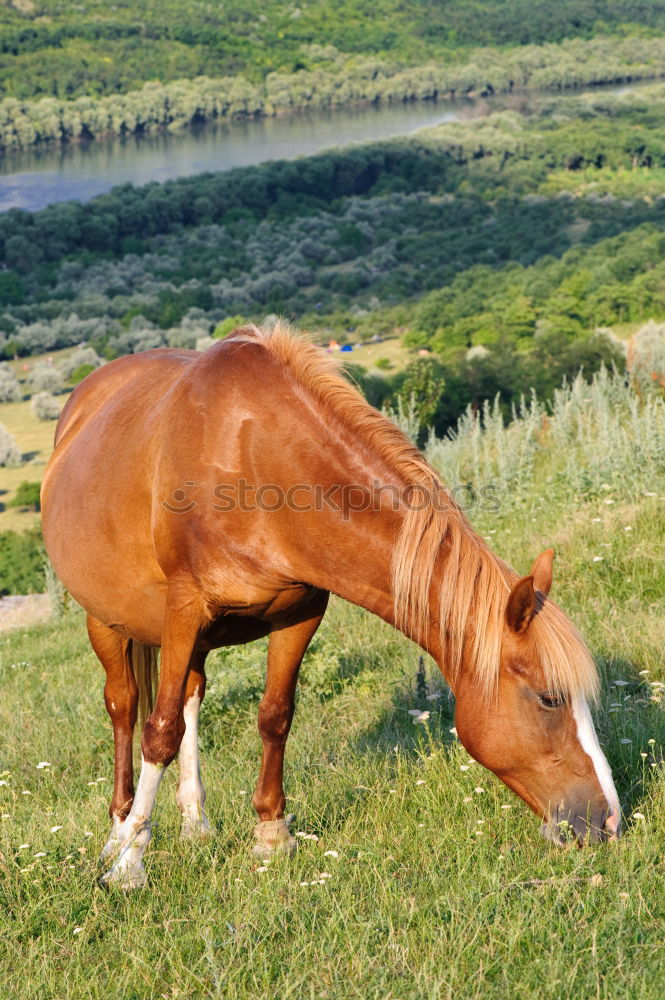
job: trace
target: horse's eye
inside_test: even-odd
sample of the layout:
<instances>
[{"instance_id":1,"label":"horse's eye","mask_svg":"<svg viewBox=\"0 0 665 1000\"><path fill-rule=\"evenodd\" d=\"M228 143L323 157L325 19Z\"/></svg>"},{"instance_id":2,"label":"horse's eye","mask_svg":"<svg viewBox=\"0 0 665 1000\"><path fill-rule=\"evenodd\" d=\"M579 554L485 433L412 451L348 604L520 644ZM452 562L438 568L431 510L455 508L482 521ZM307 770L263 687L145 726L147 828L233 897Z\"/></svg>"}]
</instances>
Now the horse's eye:
<instances>
[{"instance_id":1,"label":"horse's eye","mask_svg":"<svg viewBox=\"0 0 665 1000\"><path fill-rule=\"evenodd\" d=\"M561 708L565 703L565 697L559 694L548 692L537 695L542 706L548 709L554 709Z\"/></svg>"}]
</instances>

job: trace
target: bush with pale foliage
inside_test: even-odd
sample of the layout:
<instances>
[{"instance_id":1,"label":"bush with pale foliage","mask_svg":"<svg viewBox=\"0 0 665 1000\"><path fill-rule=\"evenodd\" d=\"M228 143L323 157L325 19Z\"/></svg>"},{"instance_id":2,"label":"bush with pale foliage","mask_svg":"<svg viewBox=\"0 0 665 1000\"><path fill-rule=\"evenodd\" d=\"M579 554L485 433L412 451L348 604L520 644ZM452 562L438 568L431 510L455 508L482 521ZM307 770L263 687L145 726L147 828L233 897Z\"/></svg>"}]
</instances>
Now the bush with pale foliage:
<instances>
[{"instance_id":1,"label":"bush with pale foliage","mask_svg":"<svg viewBox=\"0 0 665 1000\"><path fill-rule=\"evenodd\" d=\"M21 465L22 459L22 454L13 435L0 423L0 467L17 467Z\"/></svg>"},{"instance_id":2,"label":"bush with pale foliage","mask_svg":"<svg viewBox=\"0 0 665 1000\"><path fill-rule=\"evenodd\" d=\"M7 363L0 363L0 403L18 401L21 397L21 391L19 383L16 377L10 367Z\"/></svg>"},{"instance_id":3,"label":"bush with pale foliage","mask_svg":"<svg viewBox=\"0 0 665 1000\"><path fill-rule=\"evenodd\" d=\"M28 384L32 393L46 393L51 394L59 392L64 389L64 381L61 372L55 367L45 362L37 362L32 369L28 377Z\"/></svg>"},{"instance_id":4,"label":"bush with pale foliage","mask_svg":"<svg viewBox=\"0 0 665 1000\"><path fill-rule=\"evenodd\" d=\"M58 418L61 408L61 403L54 396L47 392L39 392L32 397L31 405L34 412L39 420L53 420Z\"/></svg>"}]
</instances>

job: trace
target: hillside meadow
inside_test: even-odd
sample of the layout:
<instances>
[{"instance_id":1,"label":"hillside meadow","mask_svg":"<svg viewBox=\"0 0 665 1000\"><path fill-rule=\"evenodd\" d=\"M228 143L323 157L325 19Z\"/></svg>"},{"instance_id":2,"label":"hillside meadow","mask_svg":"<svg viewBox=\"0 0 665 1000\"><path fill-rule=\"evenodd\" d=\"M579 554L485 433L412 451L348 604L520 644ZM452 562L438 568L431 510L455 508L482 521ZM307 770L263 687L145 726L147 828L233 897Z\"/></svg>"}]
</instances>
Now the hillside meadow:
<instances>
[{"instance_id":1,"label":"hillside meadow","mask_svg":"<svg viewBox=\"0 0 665 1000\"><path fill-rule=\"evenodd\" d=\"M214 653L209 660L210 687L202 710L203 770L216 838L205 845L181 844L174 797L176 768L169 768L160 793L155 835L146 858L150 885L132 896L98 889L96 857L105 839L112 772L112 739L102 700L103 675L86 641L83 615L75 610L39 627L5 632L0 640L0 978L8 995L31 998L310 998L427 1000L441 997L660 1000L663 972L665 798L662 635L665 627L663 534L665 530L665 403L652 391L638 396L619 375L600 372L590 386L581 379L559 392L550 411L533 401L506 427L497 410L463 420L454 438L430 438L425 453L450 484L469 484L469 514L496 551L524 571L547 544L556 547L554 596L580 625L598 661L603 684L595 719L624 807L625 835L618 844L558 851L540 839L537 820L498 780L470 759L454 736L454 701L432 663L420 664L419 650L375 618L336 599L303 664L297 712L287 754L287 796L300 844L296 857L264 863L251 857L251 794L260 756L255 714L264 676L265 642ZM498 504L471 502L489 485Z\"/></svg>"}]
</instances>

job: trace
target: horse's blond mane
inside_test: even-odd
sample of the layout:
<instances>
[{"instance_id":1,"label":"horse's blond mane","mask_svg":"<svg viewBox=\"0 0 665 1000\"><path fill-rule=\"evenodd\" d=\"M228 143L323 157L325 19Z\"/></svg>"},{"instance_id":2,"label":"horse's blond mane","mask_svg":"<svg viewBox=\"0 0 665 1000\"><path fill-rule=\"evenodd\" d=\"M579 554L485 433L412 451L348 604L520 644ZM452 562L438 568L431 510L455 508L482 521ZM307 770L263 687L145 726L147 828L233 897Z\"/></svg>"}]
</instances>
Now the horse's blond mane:
<instances>
[{"instance_id":1,"label":"horse's blond mane","mask_svg":"<svg viewBox=\"0 0 665 1000\"><path fill-rule=\"evenodd\" d=\"M506 600L518 575L486 546L421 454L390 420L370 406L357 390L340 374L338 363L303 335L296 334L287 324L278 323L270 329L248 326L231 333L230 340L262 344L290 371L294 379L365 443L404 483L427 490L432 502L408 507L392 559L392 587L397 625L421 640L432 626L438 625L446 675L453 685L462 665L466 642L471 642L469 653L481 689L489 699L496 692ZM594 697L598 683L596 666L580 635L557 605L546 599L531 626L548 687L572 697L580 692ZM438 623L432 621L431 590L437 564L441 563Z\"/></svg>"}]
</instances>

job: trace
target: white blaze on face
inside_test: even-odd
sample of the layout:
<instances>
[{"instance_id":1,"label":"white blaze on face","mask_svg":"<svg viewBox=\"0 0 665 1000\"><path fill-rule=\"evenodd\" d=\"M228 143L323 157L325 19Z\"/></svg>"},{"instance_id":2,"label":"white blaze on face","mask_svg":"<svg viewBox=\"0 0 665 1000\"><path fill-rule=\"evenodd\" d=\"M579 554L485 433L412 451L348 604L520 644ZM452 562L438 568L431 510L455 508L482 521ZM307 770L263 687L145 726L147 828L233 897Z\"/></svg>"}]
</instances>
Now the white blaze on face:
<instances>
[{"instance_id":1,"label":"white blaze on face","mask_svg":"<svg viewBox=\"0 0 665 1000\"><path fill-rule=\"evenodd\" d=\"M608 815L606 821L607 830L612 834L618 834L620 825L620 804L608 762L599 745L589 708L585 698L581 694L573 701L572 710L577 726L578 739L583 749L592 760L600 786L608 804Z\"/></svg>"}]
</instances>

